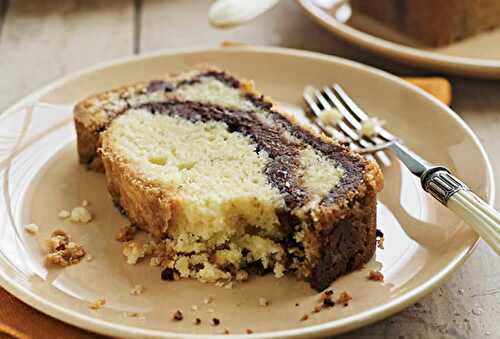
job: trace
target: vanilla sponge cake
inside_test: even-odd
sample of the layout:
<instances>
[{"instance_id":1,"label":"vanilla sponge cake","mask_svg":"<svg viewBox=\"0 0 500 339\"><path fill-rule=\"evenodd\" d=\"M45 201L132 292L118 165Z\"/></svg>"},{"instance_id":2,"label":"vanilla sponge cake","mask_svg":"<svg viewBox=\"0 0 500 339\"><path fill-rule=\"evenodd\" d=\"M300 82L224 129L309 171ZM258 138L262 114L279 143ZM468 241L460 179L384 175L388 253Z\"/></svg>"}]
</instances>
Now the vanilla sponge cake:
<instances>
[{"instance_id":1,"label":"vanilla sponge cake","mask_svg":"<svg viewBox=\"0 0 500 339\"><path fill-rule=\"evenodd\" d=\"M291 118L277 111L270 100L255 92L250 84L227 73L213 68L199 68L179 75L125 87L88 98L76 106L75 115L80 161L97 170L104 169L110 193L115 203L133 223L150 233L157 239L153 257L163 270L162 276L168 279L193 278L205 282L229 281L247 275L247 271L273 272L278 278L286 272L293 272L319 290L326 288L337 277L361 266L372 257L375 249L376 219L376 193L382 188L382 176L377 166L332 140L300 125Z\"/></svg>"}]
</instances>

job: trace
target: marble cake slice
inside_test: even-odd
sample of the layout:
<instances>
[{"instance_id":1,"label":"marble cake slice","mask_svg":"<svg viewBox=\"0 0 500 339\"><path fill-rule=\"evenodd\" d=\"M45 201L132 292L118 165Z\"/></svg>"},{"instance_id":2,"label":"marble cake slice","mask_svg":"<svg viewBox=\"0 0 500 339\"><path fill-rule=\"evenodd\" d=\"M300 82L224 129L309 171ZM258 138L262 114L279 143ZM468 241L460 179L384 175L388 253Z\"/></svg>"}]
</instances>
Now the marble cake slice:
<instances>
[{"instance_id":1,"label":"marble cake slice","mask_svg":"<svg viewBox=\"0 0 500 339\"><path fill-rule=\"evenodd\" d=\"M250 83L215 68L198 68L174 76L124 87L93 96L79 103L74 110L80 161L94 169L105 171L108 188L114 202L128 217L132 223L152 234L158 241L153 260L162 268L164 277L197 279L203 282L231 281L247 275L248 271L273 272L278 278L286 272L293 272L319 290L326 288L338 277L360 267L374 255L376 240L376 193L381 190L383 180L379 167L334 141L301 125L292 118L276 110L271 100L256 92Z\"/></svg>"}]
</instances>

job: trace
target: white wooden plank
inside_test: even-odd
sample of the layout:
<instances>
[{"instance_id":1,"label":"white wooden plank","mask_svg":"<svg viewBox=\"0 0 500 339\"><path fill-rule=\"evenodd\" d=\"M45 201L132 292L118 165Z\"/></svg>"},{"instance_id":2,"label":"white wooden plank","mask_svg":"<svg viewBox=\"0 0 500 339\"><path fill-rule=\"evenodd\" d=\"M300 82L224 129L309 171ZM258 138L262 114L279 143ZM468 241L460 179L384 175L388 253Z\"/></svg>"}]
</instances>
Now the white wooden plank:
<instances>
[{"instance_id":1,"label":"white wooden plank","mask_svg":"<svg viewBox=\"0 0 500 339\"><path fill-rule=\"evenodd\" d=\"M0 37L0 72L2 81L0 81L0 111L18 99L52 80L84 67L92 65L98 62L132 54L133 50L133 31L134 27L133 14L133 0L120 1L110 0L72 0L56 1L34 0L17 0L9 2Z\"/></svg>"}]
</instances>

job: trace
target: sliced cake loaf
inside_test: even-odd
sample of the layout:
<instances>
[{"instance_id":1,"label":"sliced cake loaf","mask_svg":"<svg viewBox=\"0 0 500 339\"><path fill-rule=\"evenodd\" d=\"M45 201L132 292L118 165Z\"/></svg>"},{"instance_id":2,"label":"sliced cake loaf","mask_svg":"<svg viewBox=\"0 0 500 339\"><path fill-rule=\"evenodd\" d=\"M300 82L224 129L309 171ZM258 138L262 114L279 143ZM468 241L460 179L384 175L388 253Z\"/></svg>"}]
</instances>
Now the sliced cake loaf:
<instances>
[{"instance_id":1,"label":"sliced cake loaf","mask_svg":"<svg viewBox=\"0 0 500 339\"><path fill-rule=\"evenodd\" d=\"M204 282L227 281L246 275L246 270L254 268L280 276L288 270L309 281L314 289L323 290L337 277L359 267L371 258L375 250L376 224L376 194L382 187L382 177L378 167L330 139L315 133L275 110L271 101L254 91L249 83L216 69L202 68L176 76L123 88L89 98L78 105L75 114L80 161L98 169L103 165L112 198L132 222L156 237L159 242L154 254L155 262L162 266L164 277L194 278Z\"/></svg>"},{"instance_id":2,"label":"sliced cake loaf","mask_svg":"<svg viewBox=\"0 0 500 339\"><path fill-rule=\"evenodd\" d=\"M376 1L370 0L351 0L350 4L355 12L360 12L381 22L403 33L428 46L435 47L446 45L495 28L500 26L500 1L496 0L380 0Z\"/></svg>"}]
</instances>

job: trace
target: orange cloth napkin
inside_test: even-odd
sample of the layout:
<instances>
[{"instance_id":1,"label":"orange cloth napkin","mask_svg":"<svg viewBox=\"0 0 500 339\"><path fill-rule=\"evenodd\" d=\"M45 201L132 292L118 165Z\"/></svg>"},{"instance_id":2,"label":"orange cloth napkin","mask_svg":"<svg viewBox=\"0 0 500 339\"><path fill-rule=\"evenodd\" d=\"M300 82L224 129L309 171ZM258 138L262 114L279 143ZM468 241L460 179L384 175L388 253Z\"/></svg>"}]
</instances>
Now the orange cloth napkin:
<instances>
[{"instance_id":1,"label":"orange cloth napkin","mask_svg":"<svg viewBox=\"0 0 500 339\"><path fill-rule=\"evenodd\" d=\"M23 339L30 338L43 339L66 338L78 339L91 338L105 338L100 336L84 331L50 317L30 307L19 300L2 288L0 288L0 338L10 338Z\"/></svg>"}]
</instances>

